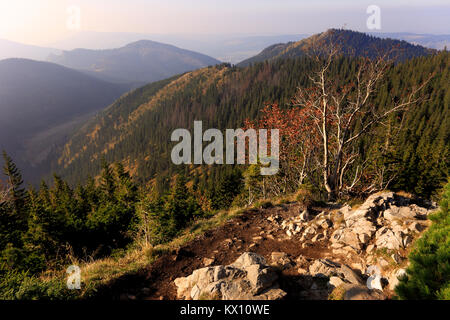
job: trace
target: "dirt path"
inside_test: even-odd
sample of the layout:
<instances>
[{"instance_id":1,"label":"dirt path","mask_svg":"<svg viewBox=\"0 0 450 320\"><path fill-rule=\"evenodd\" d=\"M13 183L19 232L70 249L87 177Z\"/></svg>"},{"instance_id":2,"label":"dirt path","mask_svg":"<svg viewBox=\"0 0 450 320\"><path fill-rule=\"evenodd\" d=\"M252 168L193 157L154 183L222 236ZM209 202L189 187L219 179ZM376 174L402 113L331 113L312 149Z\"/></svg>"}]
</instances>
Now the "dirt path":
<instances>
[{"instance_id":1,"label":"dirt path","mask_svg":"<svg viewBox=\"0 0 450 320\"><path fill-rule=\"evenodd\" d=\"M315 259L322 258L328 253L328 242L317 243L312 247L302 248L300 240L295 237L289 239L281 228L274 228L273 224L266 219L270 216L276 214L285 219L292 216L298 215L301 209L298 204L293 203L260 210L253 209L246 212L240 216L229 221L221 227L208 231L198 238L190 242L175 252L163 256L156 260L148 269L140 274L124 277L115 282L108 290L110 298L113 291L113 298L126 299L142 299L151 300L176 299L176 287L174 283L175 278L189 276L194 270L204 267L204 258L214 259L213 265L224 265L232 263L244 252L255 252L265 257L270 262L272 252L282 251L286 253L294 260L301 255L307 258ZM293 268L282 271L280 282L281 287L288 293L288 298L295 298L295 292L302 290L294 284L300 281L293 281L292 277L299 277L297 269Z\"/></svg>"}]
</instances>

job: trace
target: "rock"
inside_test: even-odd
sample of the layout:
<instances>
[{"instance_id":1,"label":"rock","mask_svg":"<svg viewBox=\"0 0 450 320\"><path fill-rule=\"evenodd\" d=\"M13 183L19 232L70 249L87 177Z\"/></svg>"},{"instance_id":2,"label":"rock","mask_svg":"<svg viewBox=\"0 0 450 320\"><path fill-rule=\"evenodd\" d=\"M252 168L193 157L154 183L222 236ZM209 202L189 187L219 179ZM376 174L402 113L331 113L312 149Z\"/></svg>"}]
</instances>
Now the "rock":
<instances>
[{"instance_id":1,"label":"rock","mask_svg":"<svg viewBox=\"0 0 450 320\"><path fill-rule=\"evenodd\" d=\"M310 226L306 228L303 234L303 237L307 240L309 240L313 238L316 233L317 229L312 226Z\"/></svg>"},{"instance_id":2,"label":"rock","mask_svg":"<svg viewBox=\"0 0 450 320\"><path fill-rule=\"evenodd\" d=\"M348 284L344 284L342 287L345 292L343 296L344 301L345 300L384 300L387 298L386 297L381 291L368 289L367 287L362 285Z\"/></svg>"},{"instance_id":3,"label":"rock","mask_svg":"<svg viewBox=\"0 0 450 320\"><path fill-rule=\"evenodd\" d=\"M308 259L301 255L295 260L297 261L295 261L298 266L307 266L308 264Z\"/></svg>"},{"instance_id":4,"label":"rock","mask_svg":"<svg viewBox=\"0 0 450 320\"><path fill-rule=\"evenodd\" d=\"M402 239L397 235L390 229L386 227L383 227L377 231L375 236L376 238L376 246L379 248L385 248L393 250L398 250L401 246L402 248Z\"/></svg>"},{"instance_id":5,"label":"rock","mask_svg":"<svg viewBox=\"0 0 450 320\"><path fill-rule=\"evenodd\" d=\"M334 287L338 287L346 283L340 278L335 276L331 276L333 277L330 277L329 281L329 285L330 285Z\"/></svg>"},{"instance_id":6,"label":"rock","mask_svg":"<svg viewBox=\"0 0 450 320\"><path fill-rule=\"evenodd\" d=\"M351 212L351 207L348 205L347 205L343 206L343 207L339 209L339 212L344 215L344 217L349 214L350 210Z\"/></svg>"},{"instance_id":7,"label":"rock","mask_svg":"<svg viewBox=\"0 0 450 320\"><path fill-rule=\"evenodd\" d=\"M339 229L337 230L332 234L330 239L332 243L339 243L350 246L356 250L360 250L361 248L361 244L358 237L356 233L354 233L350 228L347 228L343 229Z\"/></svg>"},{"instance_id":8,"label":"rock","mask_svg":"<svg viewBox=\"0 0 450 320\"><path fill-rule=\"evenodd\" d=\"M367 254L368 253L372 252L375 248L376 247L372 244L370 245L368 245L366 249Z\"/></svg>"},{"instance_id":9,"label":"rock","mask_svg":"<svg viewBox=\"0 0 450 320\"><path fill-rule=\"evenodd\" d=\"M274 287L269 289L257 296L256 296L250 300L280 300L284 298L287 294L286 292L279 288Z\"/></svg>"},{"instance_id":10,"label":"rock","mask_svg":"<svg viewBox=\"0 0 450 320\"><path fill-rule=\"evenodd\" d=\"M343 278L349 282L355 284L363 284L363 282L360 276L350 268L349 267L345 265L340 265L342 266L338 269L338 273L340 273Z\"/></svg>"},{"instance_id":11,"label":"rock","mask_svg":"<svg viewBox=\"0 0 450 320\"><path fill-rule=\"evenodd\" d=\"M286 253L282 252L272 252L271 256L272 262L275 265L283 269L289 268L289 267L293 266L293 264L291 260L287 255Z\"/></svg>"},{"instance_id":12,"label":"rock","mask_svg":"<svg viewBox=\"0 0 450 320\"><path fill-rule=\"evenodd\" d=\"M409 230L413 232L420 232L427 228L423 225L417 222L412 222L408 227Z\"/></svg>"},{"instance_id":13,"label":"rock","mask_svg":"<svg viewBox=\"0 0 450 320\"><path fill-rule=\"evenodd\" d=\"M369 235L364 233L363 234L359 234L358 237L359 241L363 244L367 244L370 239Z\"/></svg>"},{"instance_id":14,"label":"rock","mask_svg":"<svg viewBox=\"0 0 450 320\"><path fill-rule=\"evenodd\" d=\"M377 261L379 266L384 269L385 267L386 269L389 265L389 262L387 261L383 258L378 258Z\"/></svg>"},{"instance_id":15,"label":"rock","mask_svg":"<svg viewBox=\"0 0 450 320\"><path fill-rule=\"evenodd\" d=\"M276 273L271 269L266 267L259 264L255 264L245 268L247 273L247 277L251 284L252 288L251 292L256 295L260 293L265 289L271 287L278 278Z\"/></svg>"},{"instance_id":16,"label":"rock","mask_svg":"<svg viewBox=\"0 0 450 320\"><path fill-rule=\"evenodd\" d=\"M397 253L393 253L391 256L392 260L397 264L398 264L403 260L399 254Z\"/></svg>"},{"instance_id":17,"label":"rock","mask_svg":"<svg viewBox=\"0 0 450 320\"><path fill-rule=\"evenodd\" d=\"M412 237L408 235L407 235L403 237L402 242L403 247L405 247L405 248L410 244L412 243Z\"/></svg>"},{"instance_id":18,"label":"rock","mask_svg":"<svg viewBox=\"0 0 450 320\"><path fill-rule=\"evenodd\" d=\"M196 300L203 296L210 298L217 298L225 300L275 299L282 299L286 294L276 285L277 276L276 272L266 264L266 260L261 256L250 252L242 254L233 264L226 266L221 266L207 267L195 270L192 274L187 277L178 278L174 281L177 288L177 297L180 299L192 299Z\"/></svg>"},{"instance_id":19,"label":"rock","mask_svg":"<svg viewBox=\"0 0 450 320\"><path fill-rule=\"evenodd\" d=\"M308 271L306 269L302 268L298 268L297 271L300 275L304 275L308 273Z\"/></svg>"},{"instance_id":20,"label":"rock","mask_svg":"<svg viewBox=\"0 0 450 320\"><path fill-rule=\"evenodd\" d=\"M340 266L341 265L330 260L324 259L317 259L319 260L315 260L313 264L309 267L309 273L314 276L321 277L329 277L329 276L337 274L337 270Z\"/></svg>"},{"instance_id":21,"label":"rock","mask_svg":"<svg viewBox=\"0 0 450 320\"><path fill-rule=\"evenodd\" d=\"M210 258L206 258L206 256L203 260L203 265L207 267L208 266L212 265L214 263L215 259Z\"/></svg>"},{"instance_id":22,"label":"rock","mask_svg":"<svg viewBox=\"0 0 450 320\"><path fill-rule=\"evenodd\" d=\"M246 252L241 255L231 266L238 268L242 268L241 269L254 264L267 265L265 258L257 254L250 252Z\"/></svg>"},{"instance_id":23,"label":"rock","mask_svg":"<svg viewBox=\"0 0 450 320\"><path fill-rule=\"evenodd\" d=\"M190 297L194 300L198 300L199 297L201 292L199 287L196 285L194 285L191 290L190 295Z\"/></svg>"},{"instance_id":24,"label":"rock","mask_svg":"<svg viewBox=\"0 0 450 320\"><path fill-rule=\"evenodd\" d=\"M307 241L305 242L303 242L301 246L302 248L306 248L314 246L313 245L311 242Z\"/></svg>"},{"instance_id":25,"label":"rock","mask_svg":"<svg viewBox=\"0 0 450 320\"><path fill-rule=\"evenodd\" d=\"M289 230L287 230L286 233L288 237L292 237L293 235L293 233Z\"/></svg>"},{"instance_id":26,"label":"rock","mask_svg":"<svg viewBox=\"0 0 450 320\"><path fill-rule=\"evenodd\" d=\"M300 220L304 222L306 222L310 220L310 215L308 211L309 210L304 210L300 215Z\"/></svg>"},{"instance_id":27,"label":"rock","mask_svg":"<svg viewBox=\"0 0 450 320\"><path fill-rule=\"evenodd\" d=\"M360 263L352 263L351 265L352 269L357 270L362 273L363 273L364 269L363 265Z\"/></svg>"},{"instance_id":28,"label":"rock","mask_svg":"<svg viewBox=\"0 0 450 320\"><path fill-rule=\"evenodd\" d=\"M323 240L325 238L323 234L319 233L321 234L316 234L311 240L313 243L319 241Z\"/></svg>"},{"instance_id":29,"label":"rock","mask_svg":"<svg viewBox=\"0 0 450 320\"><path fill-rule=\"evenodd\" d=\"M323 229L327 229L332 227L333 225L332 221L329 219L325 219L320 225Z\"/></svg>"}]
</instances>

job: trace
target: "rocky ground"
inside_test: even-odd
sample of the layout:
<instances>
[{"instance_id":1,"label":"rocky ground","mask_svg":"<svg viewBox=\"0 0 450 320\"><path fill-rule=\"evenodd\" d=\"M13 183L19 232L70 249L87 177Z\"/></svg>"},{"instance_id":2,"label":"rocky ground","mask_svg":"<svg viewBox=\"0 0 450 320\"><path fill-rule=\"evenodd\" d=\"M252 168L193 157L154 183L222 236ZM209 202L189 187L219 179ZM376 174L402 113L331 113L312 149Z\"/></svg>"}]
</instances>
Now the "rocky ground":
<instances>
[{"instance_id":1,"label":"rocky ground","mask_svg":"<svg viewBox=\"0 0 450 320\"><path fill-rule=\"evenodd\" d=\"M305 211L298 203L281 205L266 209L250 210L219 228L210 231L179 249L158 259L146 272L124 280L115 286L122 288L125 282L128 288L117 293L117 298L126 299L327 299L331 297L338 299L384 299L390 297L408 262L406 258L409 246L429 224L427 217L435 208L432 203L418 201L390 192L373 194L359 207L313 208Z\"/></svg>"}]
</instances>

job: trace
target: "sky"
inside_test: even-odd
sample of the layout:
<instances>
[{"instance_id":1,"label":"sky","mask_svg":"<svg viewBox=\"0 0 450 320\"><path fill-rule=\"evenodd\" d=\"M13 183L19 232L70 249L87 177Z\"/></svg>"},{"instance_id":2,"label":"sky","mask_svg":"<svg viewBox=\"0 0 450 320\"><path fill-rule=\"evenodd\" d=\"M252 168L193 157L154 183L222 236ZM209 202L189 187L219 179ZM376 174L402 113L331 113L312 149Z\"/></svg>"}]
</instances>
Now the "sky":
<instances>
[{"instance_id":1,"label":"sky","mask_svg":"<svg viewBox=\"0 0 450 320\"><path fill-rule=\"evenodd\" d=\"M157 34L250 34L256 35L283 34L310 34L320 32L332 27L341 27L361 31L429 33L440 34L450 34L450 0L314 0L125 0L0 0L0 38L24 43L44 46L82 31L113 32L131 32ZM377 5L380 9L380 29L369 30L366 22L370 15L366 12L368 5Z\"/></svg>"}]
</instances>

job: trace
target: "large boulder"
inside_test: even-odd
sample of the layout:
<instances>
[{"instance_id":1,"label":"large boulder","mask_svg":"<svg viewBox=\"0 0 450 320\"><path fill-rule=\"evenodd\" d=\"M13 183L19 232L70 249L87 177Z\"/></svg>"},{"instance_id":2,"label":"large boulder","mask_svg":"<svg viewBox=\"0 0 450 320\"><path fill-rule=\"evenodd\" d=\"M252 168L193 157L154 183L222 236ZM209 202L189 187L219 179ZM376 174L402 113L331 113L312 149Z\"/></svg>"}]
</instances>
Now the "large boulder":
<instances>
[{"instance_id":1,"label":"large boulder","mask_svg":"<svg viewBox=\"0 0 450 320\"><path fill-rule=\"evenodd\" d=\"M175 284L177 287L177 295L179 299L195 300L202 299L243 300L270 300L281 299L287 294L277 286L277 274L271 267L267 266L266 260L262 256L249 252L241 255L233 264L226 266L220 266L208 267L196 270L190 276L175 279Z\"/></svg>"},{"instance_id":2,"label":"large boulder","mask_svg":"<svg viewBox=\"0 0 450 320\"><path fill-rule=\"evenodd\" d=\"M331 236L330 240L332 243L332 247L334 248L338 248L346 246L350 246L351 247L357 251L361 249L362 245L359 238L357 233L353 232L354 231L350 228L344 228L340 229L336 229Z\"/></svg>"}]
</instances>

